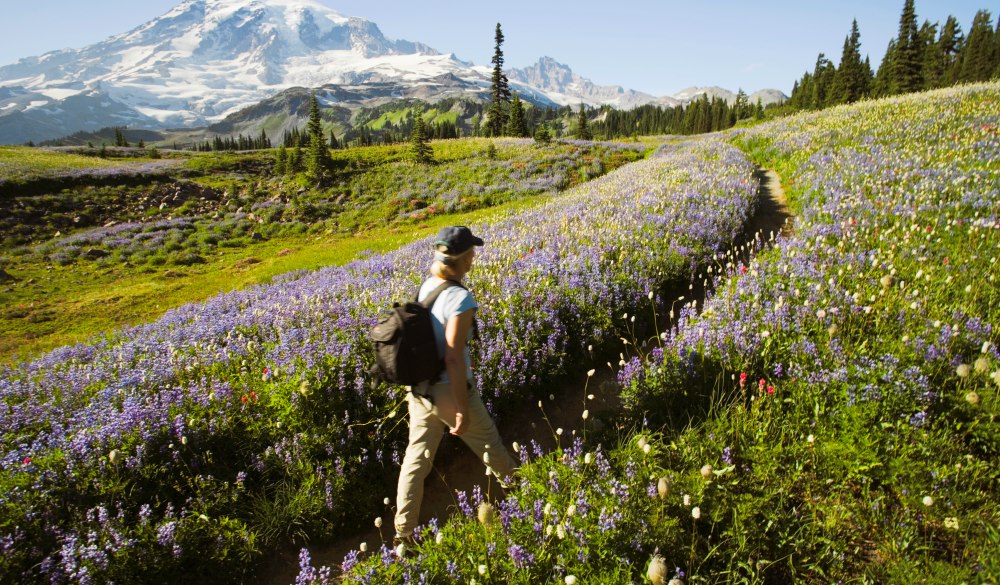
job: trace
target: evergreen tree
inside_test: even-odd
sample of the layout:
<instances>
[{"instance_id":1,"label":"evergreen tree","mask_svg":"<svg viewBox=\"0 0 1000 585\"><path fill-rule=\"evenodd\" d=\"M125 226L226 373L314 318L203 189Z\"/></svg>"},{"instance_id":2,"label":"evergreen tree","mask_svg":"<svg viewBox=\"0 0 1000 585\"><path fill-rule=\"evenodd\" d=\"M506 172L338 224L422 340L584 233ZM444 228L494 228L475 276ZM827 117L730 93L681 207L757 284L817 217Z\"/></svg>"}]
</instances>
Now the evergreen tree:
<instances>
[{"instance_id":1,"label":"evergreen tree","mask_svg":"<svg viewBox=\"0 0 1000 585\"><path fill-rule=\"evenodd\" d=\"M937 42L933 45L925 62L926 85L930 88L944 87L952 85L958 80L958 54L964 43L964 38L957 20L954 16L949 16L941 30Z\"/></svg>"},{"instance_id":2,"label":"evergreen tree","mask_svg":"<svg viewBox=\"0 0 1000 585\"><path fill-rule=\"evenodd\" d=\"M891 94L906 93L917 91L923 88L921 48L916 19L914 0L905 0L903 11L901 15L898 35L892 64L890 90Z\"/></svg>"},{"instance_id":3,"label":"evergreen tree","mask_svg":"<svg viewBox=\"0 0 1000 585\"><path fill-rule=\"evenodd\" d=\"M918 44L920 48L921 73L922 87L924 90L937 87L937 79L938 73L936 64L938 56L936 36L937 38L937 24L925 21L918 32Z\"/></svg>"},{"instance_id":4,"label":"evergreen tree","mask_svg":"<svg viewBox=\"0 0 1000 585\"><path fill-rule=\"evenodd\" d=\"M731 111L732 119L730 125L734 124L739 120L751 117L752 111L749 104L748 97L742 88L739 88L735 100L734 106Z\"/></svg>"},{"instance_id":5,"label":"evergreen tree","mask_svg":"<svg viewBox=\"0 0 1000 585\"><path fill-rule=\"evenodd\" d=\"M880 64L872 86L872 91L873 95L881 97L887 96L891 94L891 90L895 55L896 51L896 39L891 39L887 47L886 52Z\"/></svg>"},{"instance_id":6,"label":"evergreen tree","mask_svg":"<svg viewBox=\"0 0 1000 585\"><path fill-rule=\"evenodd\" d=\"M819 53L813 74L813 93L811 102L812 108L821 109L829 105L830 94L833 84L836 69L823 53Z\"/></svg>"},{"instance_id":7,"label":"evergreen tree","mask_svg":"<svg viewBox=\"0 0 1000 585\"><path fill-rule=\"evenodd\" d=\"M284 176L287 172L287 165L288 153L283 143L278 149L275 158L275 162L273 170L273 174L277 176Z\"/></svg>"},{"instance_id":8,"label":"evergreen tree","mask_svg":"<svg viewBox=\"0 0 1000 585\"><path fill-rule=\"evenodd\" d=\"M547 122L544 122L538 126L534 134L534 140L539 143L546 144L552 141L552 137L551 132L548 126Z\"/></svg>"},{"instance_id":9,"label":"evergreen tree","mask_svg":"<svg viewBox=\"0 0 1000 585\"><path fill-rule=\"evenodd\" d=\"M306 166L307 173L314 181L322 178L328 167L329 153L323 130L318 100L314 91L311 96L309 119L307 127L309 140L309 148L307 153Z\"/></svg>"},{"instance_id":10,"label":"evergreen tree","mask_svg":"<svg viewBox=\"0 0 1000 585\"><path fill-rule=\"evenodd\" d=\"M422 115L417 115L414 121L412 130L410 134L410 146L409 155L412 160L419 164L429 164L433 162L433 150L429 143L427 136L426 126Z\"/></svg>"},{"instance_id":11,"label":"evergreen tree","mask_svg":"<svg viewBox=\"0 0 1000 585\"><path fill-rule=\"evenodd\" d=\"M585 107L581 102L575 130L575 138L582 140L593 140L593 135L589 128L589 123Z\"/></svg>"},{"instance_id":12,"label":"evergreen tree","mask_svg":"<svg viewBox=\"0 0 1000 585\"><path fill-rule=\"evenodd\" d=\"M508 80L503 71L504 60L502 48L504 38L499 21L495 30L495 51L492 59L493 69L491 84L491 101L487 113L487 132L492 136L502 135L507 119L506 111L511 100L511 93Z\"/></svg>"},{"instance_id":13,"label":"evergreen tree","mask_svg":"<svg viewBox=\"0 0 1000 585\"><path fill-rule=\"evenodd\" d=\"M840 64L835 73L831 89L829 103L834 104L854 103L869 92L865 67L861 60L860 49L860 35L856 18L852 24L851 34L845 39Z\"/></svg>"},{"instance_id":14,"label":"evergreen tree","mask_svg":"<svg viewBox=\"0 0 1000 585\"><path fill-rule=\"evenodd\" d=\"M981 10L976 13L963 51L959 73L958 81L967 82L985 81L990 79L996 67L994 60L995 55L994 34L991 23L991 16L988 10Z\"/></svg>"},{"instance_id":15,"label":"evergreen tree","mask_svg":"<svg viewBox=\"0 0 1000 585\"><path fill-rule=\"evenodd\" d=\"M995 65L993 75L993 79L1000 79L1000 17L999 15L994 31L994 63Z\"/></svg>"},{"instance_id":16,"label":"evergreen tree","mask_svg":"<svg viewBox=\"0 0 1000 585\"><path fill-rule=\"evenodd\" d=\"M329 145L331 149L339 149L340 145L336 137L335 133L332 128L330 131L330 140Z\"/></svg>"},{"instance_id":17,"label":"evergreen tree","mask_svg":"<svg viewBox=\"0 0 1000 585\"><path fill-rule=\"evenodd\" d=\"M508 136L521 137L528 135L525 121L524 110L522 103L517 94L513 94L511 103L507 128L507 132Z\"/></svg>"}]
</instances>

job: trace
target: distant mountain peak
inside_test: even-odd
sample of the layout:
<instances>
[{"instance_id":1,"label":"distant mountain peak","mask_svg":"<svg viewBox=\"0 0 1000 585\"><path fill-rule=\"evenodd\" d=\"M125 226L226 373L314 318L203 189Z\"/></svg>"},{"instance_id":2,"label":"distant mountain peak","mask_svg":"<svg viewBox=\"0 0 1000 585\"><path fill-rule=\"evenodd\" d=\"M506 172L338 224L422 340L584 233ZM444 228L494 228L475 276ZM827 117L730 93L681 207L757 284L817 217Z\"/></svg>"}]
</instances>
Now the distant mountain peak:
<instances>
[{"instance_id":1,"label":"distant mountain peak","mask_svg":"<svg viewBox=\"0 0 1000 585\"><path fill-rule=\"evenodd\" d=\"M342 87L352 100L382 100L403 96L430 101L459 96L481 99L489 90L491 69L459 60L454 54L442 54L423 43L387 39L373 21L343 15L315 0L183 0L168 12L132 30L80 49L54 51L0 68L0 144L57 138L78 131L125 125L150 129L209 125L292 88ZM613 85L599 86L548 55L529 67L507 71L513 90L537 105L610 105L625 109L649 103L672 106L684 102L673 97L658 97Z\"/></svg>"}]
</instances>

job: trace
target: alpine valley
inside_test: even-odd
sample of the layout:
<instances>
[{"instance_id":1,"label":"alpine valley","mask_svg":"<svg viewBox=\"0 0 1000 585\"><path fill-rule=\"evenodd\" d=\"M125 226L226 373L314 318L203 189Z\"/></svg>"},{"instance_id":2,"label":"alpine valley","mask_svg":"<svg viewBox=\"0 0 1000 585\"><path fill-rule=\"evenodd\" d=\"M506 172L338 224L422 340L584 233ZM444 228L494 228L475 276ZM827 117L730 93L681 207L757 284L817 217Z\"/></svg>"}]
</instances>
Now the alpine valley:
<instances>
[{"instance_id":1,"label":"alpine valley","mask_svg":"<svg viewBox=\"0 0 1000 585\"><path fill-rule=\"evenodd\" d=\"M0 67L0 145L50 140L111 127L148 130L146 142L192 142L219 135L257 135L263 130L273 137L303 124L308 113L309 95L315 89L328 123L340 134L371 118L371 112L408 106L418 99L448 111L458 128L470 132L489 94L491 70L416 42L386 39L374 22L342 15L314 0L185 0L166 14L137 28L88 47L55 51ZM547 56L530 67L506 70L512 89L526 102L541 107L609 105L623 110L646 104L673 106L687 103L703 94L732 102L736 94L718 87L692 87L672 96L654 96L616 86L598 86ZM749 94L749 102L767 104L787 99L779 90L764 90Z\"/></svg>"}]
</instances>

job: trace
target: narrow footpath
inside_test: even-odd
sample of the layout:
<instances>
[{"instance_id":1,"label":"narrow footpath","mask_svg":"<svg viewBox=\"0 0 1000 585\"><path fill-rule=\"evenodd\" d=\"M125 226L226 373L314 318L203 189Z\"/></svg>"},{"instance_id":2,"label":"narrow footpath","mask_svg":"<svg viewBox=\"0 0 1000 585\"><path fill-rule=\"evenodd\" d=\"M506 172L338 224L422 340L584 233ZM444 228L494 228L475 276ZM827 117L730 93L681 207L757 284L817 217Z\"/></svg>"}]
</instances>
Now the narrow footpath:
<instances>
[{"instance_id":1,"label":"narrow footpath","mask_svg":"<svg viewBox=\"0 0 1000 585\"><path fill-rule=\"evenodd\" d=\"M596 373L588 378L586 368L550 393L539 391L537 396L528 398L498 423L500 434L508 448L514 440L524 446L536 440L547 453L557 446L568 447L584 426L583 411L588 410L587 429L613 424L620 407L615 369L595 365ZM494 499L502 499L502 488L494 479L485 477L483 465L459 439L446 435L435 458L434 470L425 482L425 493L420 516L421 525L436 517L442 522L457 508L456 492L470 491L477 485ZM779 176L772 170L760 168L754 174L760 183L759 198L756 211L735 245L752 243L756 237L765 246L773 245L770 235L788 237L793 234L793 217L788 207ZM393 533L393 511L396 495L394 491L379 496L389 498L390 504L383 514L381 531L374 526L374 521L358 528L357 533L320 546L309 546L313 567L330 566L336 575L346 554L364 542L370 551L377 551L383 541L391 544ZM291 585L298 574L298 553L300 546L279 550L259 572L257 582L273 585ZM687 301L694 297L702 307L707 291L685 289L672 296L686 295ZM748 257L757 246L746 247Z\"/></svg>"}]
</instances>

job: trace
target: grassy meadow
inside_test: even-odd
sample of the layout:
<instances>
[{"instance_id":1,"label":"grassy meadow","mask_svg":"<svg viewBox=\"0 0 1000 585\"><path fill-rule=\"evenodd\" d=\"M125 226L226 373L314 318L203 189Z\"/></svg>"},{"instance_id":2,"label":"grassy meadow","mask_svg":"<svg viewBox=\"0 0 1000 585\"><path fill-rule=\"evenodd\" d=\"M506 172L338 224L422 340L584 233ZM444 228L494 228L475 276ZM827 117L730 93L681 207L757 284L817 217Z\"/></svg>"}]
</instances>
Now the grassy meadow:
<instances>
[{"instance_id":1,"label":"grassy meadow","mask_svg":"<svg viewBox=\"0 0 1000 585\"><path fill-rule=\"evenodd\" d=\"M162 153L160 159L139 158L148 153L140 149L109 149L103 159L97 149L78 149L90 155L6 146L0 153L0 221L4 228L0 267L16 280L0 282L0 297L9 310L0 316L0 359L10 361L83 340L93 334L150 321L162 315L167 309L268 280L289 271L345 263L364 251L384 252L432 232L447 222L471 222L487 214L534 204L542 197L586 181L642 156L645 146L600 144L534 146L528 141L499 140L486 158L489 141L470 139L434 143L436 163L428 168L407 163L404 146L381 146L332 151L334 172L320 184L311 183L298 174L274 174L274 151L247 153Z\"/></svg>"},{"instance_id":2,"label":"grassy meadow","mask_svg":"<svg viewBox=\"0 0 1000 585\"><path fill-rule=\"evenodd\" d=\"M612 143L460 140L434 143L436 164L424 170L402 160L401 146L335 152L333 176L316 187L299 175L274 172L273 152L180 156L121 185L75 176L66 191L3 190L4 245L0 267L18 280L0 284L5 364L0 371L0 574L18 583L254 582L258 567L281 545L301 544L299 583L929 583L982 583L1000 581L1000 436L996 424L1000 385L996 263L1000 250L1000 86L994 82L862 103L689 139ZM575 428L552 429L557 449L505 436L521 465L507 494L457 493L454 513L419 527L414 547L393 550L388 542L365 542L334 567L313 566L311 551L332 540L350 538L387 511L406 440L403 390L372 381L369 331L381 309L412 291L426 270L430 236L445 223L467 223L487 241L467 282L480 301L477 387L497 417L536 396L540 409L566 379L588 379L607 367L616 375L623 408L612 413L585 410ZM741 239L758 206L758 165L779 171L796 216L794 234ZM704 301L676 291L711 290Z\"/></svg>"}]
</instances>

